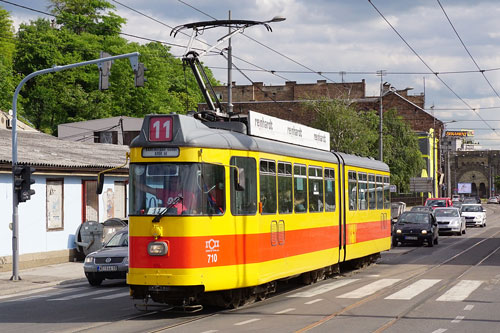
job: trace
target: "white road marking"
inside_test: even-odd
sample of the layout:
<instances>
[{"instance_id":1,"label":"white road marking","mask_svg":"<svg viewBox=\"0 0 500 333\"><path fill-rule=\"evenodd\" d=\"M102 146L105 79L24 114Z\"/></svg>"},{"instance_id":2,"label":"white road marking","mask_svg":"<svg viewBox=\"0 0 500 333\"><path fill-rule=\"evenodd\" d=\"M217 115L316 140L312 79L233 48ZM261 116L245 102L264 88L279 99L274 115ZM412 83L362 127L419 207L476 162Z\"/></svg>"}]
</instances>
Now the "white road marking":
<instances>
[{"instance_id":1,"label":"white road marking","mask_svg":"<svg viewBox=\"0 0 500 333\"><path fill-rule=\"evenodd\" d=\"M295 308L289 308L284 310L276 312L274 313L276 314L281 314L289 312L296 310Z\"/></svg>"},{"instance_id":2,"label":"white road marking","mask_svg":"<svg viewBox=\"0 0 500 333\"><path fill-rule=\"evenodd\" d=\"M124 292L118 293L117 294L113 294L105 296L93 298L93 299L98 300L106 300L118 298L131 295L130 294L129 290Z\"/></svg>"},{"instance_id":3,"label":"white road marking","mask_svg":"<svg viewBox=\"0 0 500 333\"><path fill-rule=\"evenodd\" d=\"M436 330L431 333L442 333L447 331L447 329L441 329L443 328Z\"/></svg>"},{"instance_id":4,"label":"white road marking","mask_svg":"<svg viewBox=\"0 0 500 333\"><path fill-rule=\"evenodd\" d=\"M98 291L93 291L85 293L69 295L69 296L59 298L51 299L47 300L50 301L64 301L73 299L80 298L91 295L100 294L104 293L105 292L110 292L110 290L104 291L103 293L103 290L96 290Z\"/></svg>"},{"instance_id":5,"label":"white road marking","mask_svg":"<svg viewBox=\"0 0 500 333\"><path fill-rule=\"evenodd\" d=\"M217 330L211 330L202 332L200 333L215 333L219 331Z\"/></svg>"},{"instance_id":6,"label":"white road marking","mask_svg":"<svg viewBox=\"0 0 500 333\"><path fill-rule=\"evenodd\" d=\"M466 306L465 306L464 310L467 311L471 311L474 307L474 305L468 305Z\"/></svg>"},{"instance_id":7,"label":"white road marking","mask_svg":"<svg viewBox=\"0 0 500 333\"><path fill-rule=\"evenodd\" d=\"M310 305L321 301L324 299L314 299L316 300L309 301L303 304Z\"/></svg>"},{"instance_id":8,"label":"white road marking","mask_svg":"<svg viewBox=\"0 0 500 333\"><path fill-rule=\"evenodd\" d=\"M440 279L422 279L417 281L403 289L389 296L385 297L385 299L398 300L409 300L416 296L435 285L437 283L441 281Z\"/></svg>"},{"instance_id":9,"label":"white road marking","mask_svg":"<svg viewBox=\"0 0 500 333\"><path fill-rule=\"evenodd\" d=\"M241 322L233 324L236 326L239 326L247 324L261 320L259 318L255 318L253 319L248 320Z\"/></svg>"},{"instance_id":10,"label":"white road marking","mask_svg":"<svg viewBox=\"0 0 500 333\"><path fill-rule=\"evenodd\" d=\"M382 289L397 283L401 279L381 279L351 292L342 295L336 297L338 298L361 298L372 294Z\"/></svg>"},{"instance_id":11,"label":"white road marking","mask_svg":"<svg viewBox=\"0 0 500 333\"><path fill-rule=\"evenodd\" d=\"M440 297L435 300L438 301L463 301L475 290L483 283L483 281L475 280L462 280Z\"/></svg>"},{"instance_id":12,"label":"white road marking","mask_svg":"<svg viewBox=\"0 0 500 333\"><path fill-rule=\"evenodd\" d=\"M313 297L344 286L359 280L360 279L342 279L344 280L339 280L310 289L310 290L297 293L287 296L289 297Z\"/></svg>"},{"instance_id":13,"label":"white road marking","mask_svg":"<svg viewBox=\"0 0 500 333\"><path fill-rule=\"evenodd\" d=\"M458 316L453 320L450 322L454 323L459 323L466 317L462 316Z\"/></svg>"}]
</instances>

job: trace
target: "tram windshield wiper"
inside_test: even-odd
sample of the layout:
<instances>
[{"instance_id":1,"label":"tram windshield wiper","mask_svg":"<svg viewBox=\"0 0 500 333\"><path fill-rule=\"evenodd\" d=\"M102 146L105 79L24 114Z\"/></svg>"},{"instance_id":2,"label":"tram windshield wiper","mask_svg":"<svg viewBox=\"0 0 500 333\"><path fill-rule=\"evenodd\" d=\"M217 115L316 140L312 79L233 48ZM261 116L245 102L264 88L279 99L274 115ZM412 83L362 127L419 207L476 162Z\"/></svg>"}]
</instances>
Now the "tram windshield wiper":
<instances>
[{"instance_id":1,"label":"tram windshield wiper","mask_svg":"<svg viewBox=\"0 0 500 333\"><path fill-rule=\"evenodd\" d=\"M184 199L182 195L178 195L180 196L175 197L171 203L165 207L165 208L162 212L155 216L152 222L159 222L162 217L168 214L169 210Z\"/></svg>"}]
</instances>

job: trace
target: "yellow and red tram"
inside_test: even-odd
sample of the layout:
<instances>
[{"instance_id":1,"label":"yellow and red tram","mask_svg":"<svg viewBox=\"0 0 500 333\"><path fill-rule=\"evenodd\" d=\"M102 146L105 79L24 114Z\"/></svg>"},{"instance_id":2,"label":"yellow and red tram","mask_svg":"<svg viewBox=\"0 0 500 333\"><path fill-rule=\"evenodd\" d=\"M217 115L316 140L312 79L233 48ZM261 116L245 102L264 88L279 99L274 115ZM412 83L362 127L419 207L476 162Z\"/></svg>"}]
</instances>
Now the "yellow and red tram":
<instances>
[{"instance_id":1,"label":"yellow and red tram","mask_svg":"<svg viewBox=\"0 0 500 333\"><path fill-rule=\"evenodd\" d=\"M223 306L236 305L244 300L262 296L274 289L276 281L302 274L309 282L334 271L339 263L376 254L389 249L391 242L389 168L385 163L368 158L310 148L247 135L244 126L225 123L222 129L189 116L172 114L168 115L150 115L145 118L141 133L132 143L130 155L129 270L127 277L133 299L185 306L207 299Z\"/></svg>"}]
</instances>

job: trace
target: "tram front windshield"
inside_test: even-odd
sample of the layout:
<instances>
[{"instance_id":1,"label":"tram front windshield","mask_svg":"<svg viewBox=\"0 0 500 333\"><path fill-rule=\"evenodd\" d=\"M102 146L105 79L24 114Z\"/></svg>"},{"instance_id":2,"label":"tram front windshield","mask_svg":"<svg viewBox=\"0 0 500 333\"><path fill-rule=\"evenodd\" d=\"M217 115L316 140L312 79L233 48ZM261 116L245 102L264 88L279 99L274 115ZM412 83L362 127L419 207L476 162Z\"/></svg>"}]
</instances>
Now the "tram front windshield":
<instances>
[{"instance_id":1,"label":"tram front windshield","mask_svg":"<svg viewBox=\"0 0 500 333\"><path fill-rule=\"evenodd\" d=\"M201 163L160 163L140 164L130 164L130 215L151 215L155 216L159 214L166 215L223 215L225 208L225 190L224 167L220 165Z\"/></svg>"}]
</instances>

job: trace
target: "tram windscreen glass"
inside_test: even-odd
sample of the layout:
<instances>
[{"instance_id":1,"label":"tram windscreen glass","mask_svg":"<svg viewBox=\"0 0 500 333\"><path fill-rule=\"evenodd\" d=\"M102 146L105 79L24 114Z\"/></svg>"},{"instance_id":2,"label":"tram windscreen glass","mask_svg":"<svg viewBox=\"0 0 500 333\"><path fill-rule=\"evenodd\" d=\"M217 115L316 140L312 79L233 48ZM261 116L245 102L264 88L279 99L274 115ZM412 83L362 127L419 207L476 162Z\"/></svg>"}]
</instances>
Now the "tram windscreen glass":
<instances>
[{"instance_id":1,"label":"tram windscreen glass","mask_svg":"<svg viewBox=\"0 0 500 333\"><path fill-rule=\"evenodd\" d=\"M224 166L201 163L151 163L149 164L130 164L130 215L148 215L155 216L160 215L223 215L225 210L225 189Z\"/></svg>"}]
</instances>

